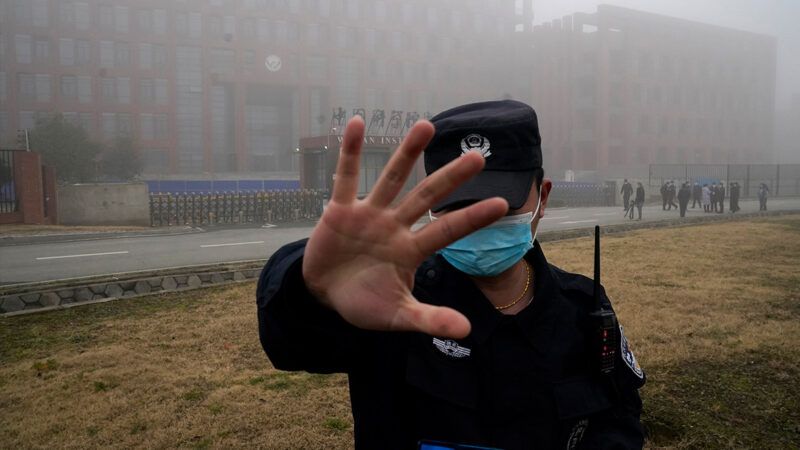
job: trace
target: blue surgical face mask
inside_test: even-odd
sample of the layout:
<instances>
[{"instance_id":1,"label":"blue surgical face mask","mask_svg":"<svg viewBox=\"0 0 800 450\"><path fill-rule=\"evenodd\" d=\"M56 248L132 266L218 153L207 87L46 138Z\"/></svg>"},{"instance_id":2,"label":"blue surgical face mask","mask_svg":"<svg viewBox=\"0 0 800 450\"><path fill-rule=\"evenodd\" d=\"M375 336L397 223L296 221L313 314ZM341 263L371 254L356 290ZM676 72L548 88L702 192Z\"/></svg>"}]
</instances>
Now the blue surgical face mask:
<instances>
[{"instance_id":1,"label":"blue surgical face mask","mask_svg":"<svg viewBox=\"0 0 800 450\"><path fill-rule=\"evenodd\" d=\"M495 276L507 270L520 260L532 247L535 236L531 229L532 220L538 213L541 201L540 195L535 212L503 217L493 224L476 231L444 248L438 252L452 265L460 271L473 276Z\"/></svg>"}]
</instances>

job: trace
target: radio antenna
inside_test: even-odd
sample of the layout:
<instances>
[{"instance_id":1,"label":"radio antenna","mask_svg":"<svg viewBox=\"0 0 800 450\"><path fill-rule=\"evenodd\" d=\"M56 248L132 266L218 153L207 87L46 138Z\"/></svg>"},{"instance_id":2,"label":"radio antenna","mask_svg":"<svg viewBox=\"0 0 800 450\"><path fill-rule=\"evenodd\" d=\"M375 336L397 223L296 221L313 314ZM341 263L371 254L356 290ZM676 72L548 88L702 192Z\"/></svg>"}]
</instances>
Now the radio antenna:
<instances>
[{"instance_id":1,"label":"radio antenna","mask_svg":"<svg viewBox=\"0 0 800 450\"><path fill-rule=\"evenodd\" d=\"M600 300L600 282L601 284L600 276L600 229L599 225L595 225L595 230L594 267L594 276L593 295L595 303L599 309L603 310L602 304Z\"/></svg>"}]
</instances>

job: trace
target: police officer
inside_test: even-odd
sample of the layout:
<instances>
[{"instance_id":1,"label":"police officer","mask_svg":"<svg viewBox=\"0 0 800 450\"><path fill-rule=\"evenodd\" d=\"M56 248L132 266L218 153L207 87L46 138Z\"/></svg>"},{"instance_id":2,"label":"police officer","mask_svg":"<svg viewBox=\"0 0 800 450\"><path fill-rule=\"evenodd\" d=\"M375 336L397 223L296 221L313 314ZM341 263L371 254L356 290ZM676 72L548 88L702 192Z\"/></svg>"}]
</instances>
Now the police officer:
<instances>
[{"instance_id":1,"label":"police officer","mask_svg":"<svg viewBox=\"0 0 800 450\"><path fill-rule=\"evenodd\" d=\"M686 212L691 194L691 191L688 182L684 182L681 187L677 195L680 208L680 217L685 217Z\"/></svg>"},{"instance_id":2,"label":"police officer","mask_svg":"<svg viewBox=\"0 0 800 450\"><path fill-rule=\"evenodd\" d=\"M639 389L646 380L619 326L611 328L613 359L600 363L591 279L549 265L535 236L553 184L544 178L536 113L528 105L508 100L465 105L441 113L430 120L416 123L392 157L368 197L357 200L364 121L355 117L347 124L330 203L309 239L286 245L271 257L260 276L257 297L261 344L276 368L324 373L345 372L349 379L356 448L415 448L423 440L509 449L534 448L642 448ZM400 201L394 202L424 148L427 177ZM432 210L431 223L412 233L410 227ZM601 288L599 297L608 312L611 306Z\"/></svg>"},{"instance_id":3,"label":"police officer","mask_svg":"<svg viewBox=\"0 0 800 450\"><path fill-rule=\"evenodd\" d=\"M633 193L633 186L625 178L620 192L623 196L623 209L626 209L630 207L629 201L631 196Z\"/></svg>"}]
</instances>

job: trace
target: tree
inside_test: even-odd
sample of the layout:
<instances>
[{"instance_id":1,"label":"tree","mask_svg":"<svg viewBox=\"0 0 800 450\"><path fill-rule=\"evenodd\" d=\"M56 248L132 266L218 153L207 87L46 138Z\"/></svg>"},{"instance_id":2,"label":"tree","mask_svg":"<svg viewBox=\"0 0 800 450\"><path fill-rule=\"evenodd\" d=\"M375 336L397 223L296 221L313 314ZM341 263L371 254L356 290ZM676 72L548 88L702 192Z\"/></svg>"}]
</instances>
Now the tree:
<instances>
[{"instance_id":1,"label":"tree","mask_svg":"<svg viewBox=\"0 0 800 450\"><path fill-rule=\"evenodd\" d=\"M113 141L112 145L103 153L102 158L101 170L103 175L108 178L115 181L130 181L142 172L142 164L138 154L136 141L129 137L119 137Z\"/></svg>"},{"instance_id":2,"label":"tree","mask_svg":"<svg viewBox=\"0 0 800 450\"><path fill-rule=\"evenodd\" d=\"M95 173L95 158L102 148L99 144L91 140L84 129L65 120L60 113L52 116L37 120L35 127L31 132L29 137L31 150L35 151L41 154L45 164L55 167L57 176L60 181L71 182L84 182L93 180Z\"/></svg>"}]
</instances>

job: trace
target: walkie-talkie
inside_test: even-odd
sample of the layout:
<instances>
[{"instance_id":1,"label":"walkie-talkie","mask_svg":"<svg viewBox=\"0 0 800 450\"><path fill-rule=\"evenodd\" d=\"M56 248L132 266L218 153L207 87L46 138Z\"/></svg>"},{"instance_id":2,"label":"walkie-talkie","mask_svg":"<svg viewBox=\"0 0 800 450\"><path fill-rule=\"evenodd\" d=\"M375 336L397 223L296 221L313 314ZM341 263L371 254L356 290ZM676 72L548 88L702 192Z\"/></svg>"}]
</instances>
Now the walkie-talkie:
<instances>
[{"instance_id":1,"label":"walkie-talkie","mask_svg":"<svg viewBox=\"0 0 800 450\"><path fill-rule=\"evenodd\" d=\"M596 354L598 358L598 366L602 374L608 374L612 373L614 369L617 344L617 335L618 323L615 315L608 305L603 302L600 295L600 227L595 225L594 277L593 295L596 309L591 315L595 321L597 336L597 344Z\"/></svg>"}]
</instances>

